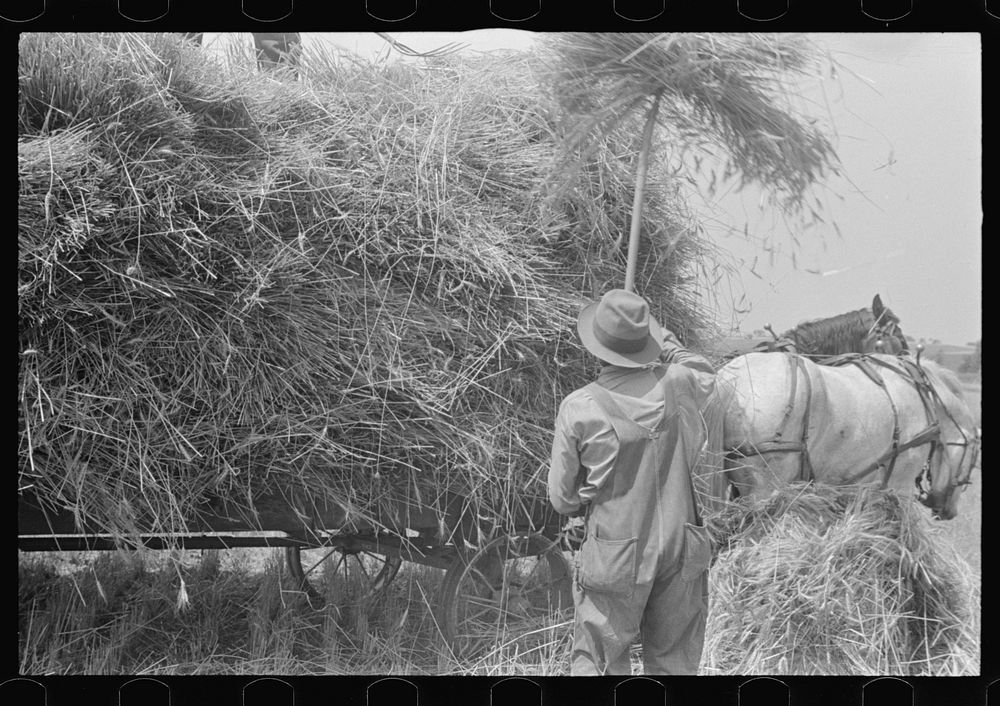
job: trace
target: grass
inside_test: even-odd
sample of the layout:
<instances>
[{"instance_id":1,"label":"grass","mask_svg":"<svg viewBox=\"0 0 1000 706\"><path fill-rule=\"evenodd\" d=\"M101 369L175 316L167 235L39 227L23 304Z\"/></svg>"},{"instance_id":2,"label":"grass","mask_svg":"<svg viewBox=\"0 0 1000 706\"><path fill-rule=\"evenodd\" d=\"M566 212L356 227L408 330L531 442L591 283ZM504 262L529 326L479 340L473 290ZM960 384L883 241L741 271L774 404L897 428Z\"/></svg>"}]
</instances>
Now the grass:
<instances>
[{"instance_id":1,"label":"grass","mask_svg":"<svg viewBox=\"0 0 1000 706\"><path fill-rule=\"evenodd\" d=\"M350 598L359 586L345 585L336 575L321 584L326 603L315 608L303 593L293 588L276 551L242 551L222 562L218 553L186 553L179 569L159 555L104 553L79 564L70 572L64 560L60 576L57 557L21 554L19 565L19 667L21 674L360 674L559 674L568 671L568 613L550 616L537 630L553 636L537 640L529 653L500 648L469 663L451 654L442 640L432 604L441 589L442 570L406 564L385 594L372 603ZM182 578L187 600L179 602Z\"/></svg>"},{"instance_id":2,"label":"grass","mask_svg":"<svg viewBox=\"0 0 1000 706\"><path fill-rule=\"evenodd\" d=\"M405 563L384 597L374 603L356 602L356 585L345 584L337 575L328 575L319 583L326 604L314 606L290 581L275 550L245 549L225 551L148 552L137 554L112 552L20 554L18 597L19 631L19 670L24 674L388 674L558 675L568 673L572 610L551 615L520 631L536 630L530 652L519 649L529 641L496 640L497 647L473 661L452 654L442 640L434 607L440 599L444 571ZM933 524L936 551L954 554L970 566L972 583L979 584L981 573L981 489L978 470L954 520ZM632 651L633 673L641 673L641 648ZM713 595L719 591L723 575L716 566L712 577ZM713 674L710 654L712 631L702 672ZM182 578L187 600L179 602ZM747 656L748 645L733 644ZM774 665L761 673L781 671Z\"/></svg>"}]
</instances>

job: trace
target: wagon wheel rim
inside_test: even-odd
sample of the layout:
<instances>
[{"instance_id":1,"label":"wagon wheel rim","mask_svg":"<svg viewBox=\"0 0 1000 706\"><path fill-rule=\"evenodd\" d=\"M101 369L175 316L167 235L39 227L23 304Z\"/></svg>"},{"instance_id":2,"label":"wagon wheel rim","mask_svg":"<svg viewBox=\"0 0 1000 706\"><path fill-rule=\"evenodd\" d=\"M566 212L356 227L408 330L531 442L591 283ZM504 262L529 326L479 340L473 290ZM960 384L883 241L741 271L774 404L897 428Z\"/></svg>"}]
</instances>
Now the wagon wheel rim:
<instances>
[{"instance_id":1,"label":"wagon wheel rim","mask_svg":"<svg viewBox=\"0 0 1000 706\"><path fill-rule=\"evenodd\" d=\"M317 561L309 560L307 568L302 561L301 548L289 546L286 550L286 562L292 576L298 584L299 589L306 593L313 603L324 600L324 592L317 588L329 580L340 581L342 588L355 589L357 602L372 601L385 591L398 573L402 563L402 558L363 550L354 551L339 547L329 547Z\"/></svg>"},{"instance_id":2,"label":"wagon wheel rim","mask_svg":"<svg viewBox=\"0 0 1000 706\"><path fill-rule=\"evenodd\" d=\"M443 603L442 633L453 654L463 660L476 660L498 650L522 654L542 651L565 638L568 632L558 630L565 620L564 610L572 607L571 574L568 562L558 544L540 535L501 536L467 557L459 557L448 571L442 593Z\"/></svg>"}]
</instances>

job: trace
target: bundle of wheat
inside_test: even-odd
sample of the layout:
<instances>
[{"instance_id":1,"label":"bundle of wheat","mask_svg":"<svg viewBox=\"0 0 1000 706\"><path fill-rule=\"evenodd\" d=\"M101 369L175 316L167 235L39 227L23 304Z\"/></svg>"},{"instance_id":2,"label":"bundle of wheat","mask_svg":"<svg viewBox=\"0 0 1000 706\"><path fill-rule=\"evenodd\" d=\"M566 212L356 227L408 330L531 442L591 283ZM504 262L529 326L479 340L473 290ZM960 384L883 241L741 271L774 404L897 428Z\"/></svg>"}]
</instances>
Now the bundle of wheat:
<instances>
[{"instance_id":1,"label":"bundle of wheat","mask_svg":"<svg viewBox=\"0 0 1000 706\"><path fill-rule=\"evenodd\" d=\"M977 675L979 667L978 590L968 566L952 552L945 551L927 516L915 502L874 486L860 488L793 483L765 499L736 501L710 519L708 524L720 550L710 580L710 610L702 672L709 674L939 675Z\"/></svg>"},{"instance_id":2,"label":"bundle of wheat","mask_svg":"<svg viewBox=\"0 0 1000 706\"><path fill-rule=\"evenodd\" d=\"M355 520L399 527L409 506L443 511L455 496L488 522L503 526L543 501L551 420L561 397L592 373L572 334L581 303L622 280L635 136L611 131L576 173L555 174L560 141L558 107L539 86L532 57L441 59L417 66L347 64L331 54L312 52L303 57L300 78L255 71L252 56L216 59L174 35L24 34L19 45L19 484L91 525L126 538L138 530L171 531L186 528L208 499L224 497L232 514L253 521L257 496L274 490L308 501L333 500ZM703 261L707 247L664 174L655 173L645 212L639 283L661 321L691 341L704 321L693 266Z\"/></svg>"},{"instance_id":3,"label":"bundle of wheat","mask_svg":"<svg viewBox=\"0 0 1000 706\"><path fill-rule=\"evenodd\" d=\"M799 79L823 69L823 54L809 36L789 34L607 33L564 33L555 36L554 94L569 115L586 116L572 122L571 140L585 144L594 133L603 134L610 126L635 118L635 109L653 96L662 96L656 119L666 135L665 146L669 152L699 151L723 159L721 173L712 177L712 182L737 178L742 185L753 181L766 187L778 205L791 212L812 208L807 202L808 191L824 176L839 169L835 149L822 126L813 118L805 118L801 104Z\"/></svg>"}]
</instances>

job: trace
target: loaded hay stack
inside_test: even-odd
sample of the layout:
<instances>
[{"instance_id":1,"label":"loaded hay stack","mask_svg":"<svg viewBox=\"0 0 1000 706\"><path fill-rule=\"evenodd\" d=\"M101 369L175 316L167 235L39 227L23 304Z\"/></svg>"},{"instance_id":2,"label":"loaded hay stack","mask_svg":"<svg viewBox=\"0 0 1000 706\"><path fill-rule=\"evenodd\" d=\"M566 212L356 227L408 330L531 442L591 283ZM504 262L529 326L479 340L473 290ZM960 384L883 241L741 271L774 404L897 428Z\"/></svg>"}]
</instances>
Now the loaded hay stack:
<instances>
[{"instance_id":1,"label":"loaded hay stack","mask_svg":"<svg viewBox=\"0 0 1000 706\"><path fill-rule=\"evenodd\" d=\"M267 491L286 494L302 508L329 499L347 508L352 520L399 526L400 503L443 511L454 496L492 524L506 526L523 505L545 501L543 477L555 409L564 392L583 383L586 363L570 333L580 304L625 270L616 239L628 226L634 141L628 133L609 133L564 190L547 188L555 169L559 141L557 108L538 86L528 59L515 57L409 67L339 64L330 54L306 54L300 80L255 72L252 63L225 65L172 35L23 35L19 45L19 485L99 530L127 538L139 531L182 531L211 499L225 498L229 513L253 522L256 498ZM687 236L667 261L662 255L690 220L662 177L646 199L642 275L663 306L655 313L683 336L703 325L690 264L703 258L704 241Z\"/></svg>"},{"instance_id":2,"label":"loaded hay stack","mask_svg":"<svg viewBox=\"0 0 1000 706\"><path fill-rule=\"evenodd\" d=\"M966 563L941 545L927 516L913 500L874 486L855 487L794 483L762 499L741 498L707 520L719 551L710 575L710 607L701 674L886 675L935 676L979 674L978 588Z\"/></svg>"}]
</instances>

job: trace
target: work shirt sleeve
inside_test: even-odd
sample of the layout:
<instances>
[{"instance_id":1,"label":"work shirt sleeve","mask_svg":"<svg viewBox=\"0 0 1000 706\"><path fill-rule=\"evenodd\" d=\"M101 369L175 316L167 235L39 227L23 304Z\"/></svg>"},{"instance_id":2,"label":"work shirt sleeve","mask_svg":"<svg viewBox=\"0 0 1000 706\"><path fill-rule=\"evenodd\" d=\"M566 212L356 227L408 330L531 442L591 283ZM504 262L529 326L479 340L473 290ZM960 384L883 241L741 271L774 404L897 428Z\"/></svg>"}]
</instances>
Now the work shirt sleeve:
<instances>
[{"instance_id":1,"label":"work shirt sleeve","mask_svg":"<svg viewBox=\"0 0 1000 706\"><path fill-rule=\"evenodd\" d=\"M713 366L707 359L700 355L685 349L674 333L663 328L663 341L661 342L662 358L664 362L678 364L690 370L693 374L694 385L692 387L692 392L695 396L698 408L703 410L708 403L715 389L715 370Z\"/></svg>"},{"instance_id":2,"label":"work shirt sleeve","mask_svg":"<svg viewBox=\"0 0 1000 706\"><path fill-rule=\"evenodd\" d=\"M575 515L580 513L594 498L609 476L617 457L618 443L614 430L607 424L595 423L593 406L588 398L579 392L566 398L561 405L556 419L548 479L549 500L558 513L565 515Z\"/></svg>"}]
</instances>

